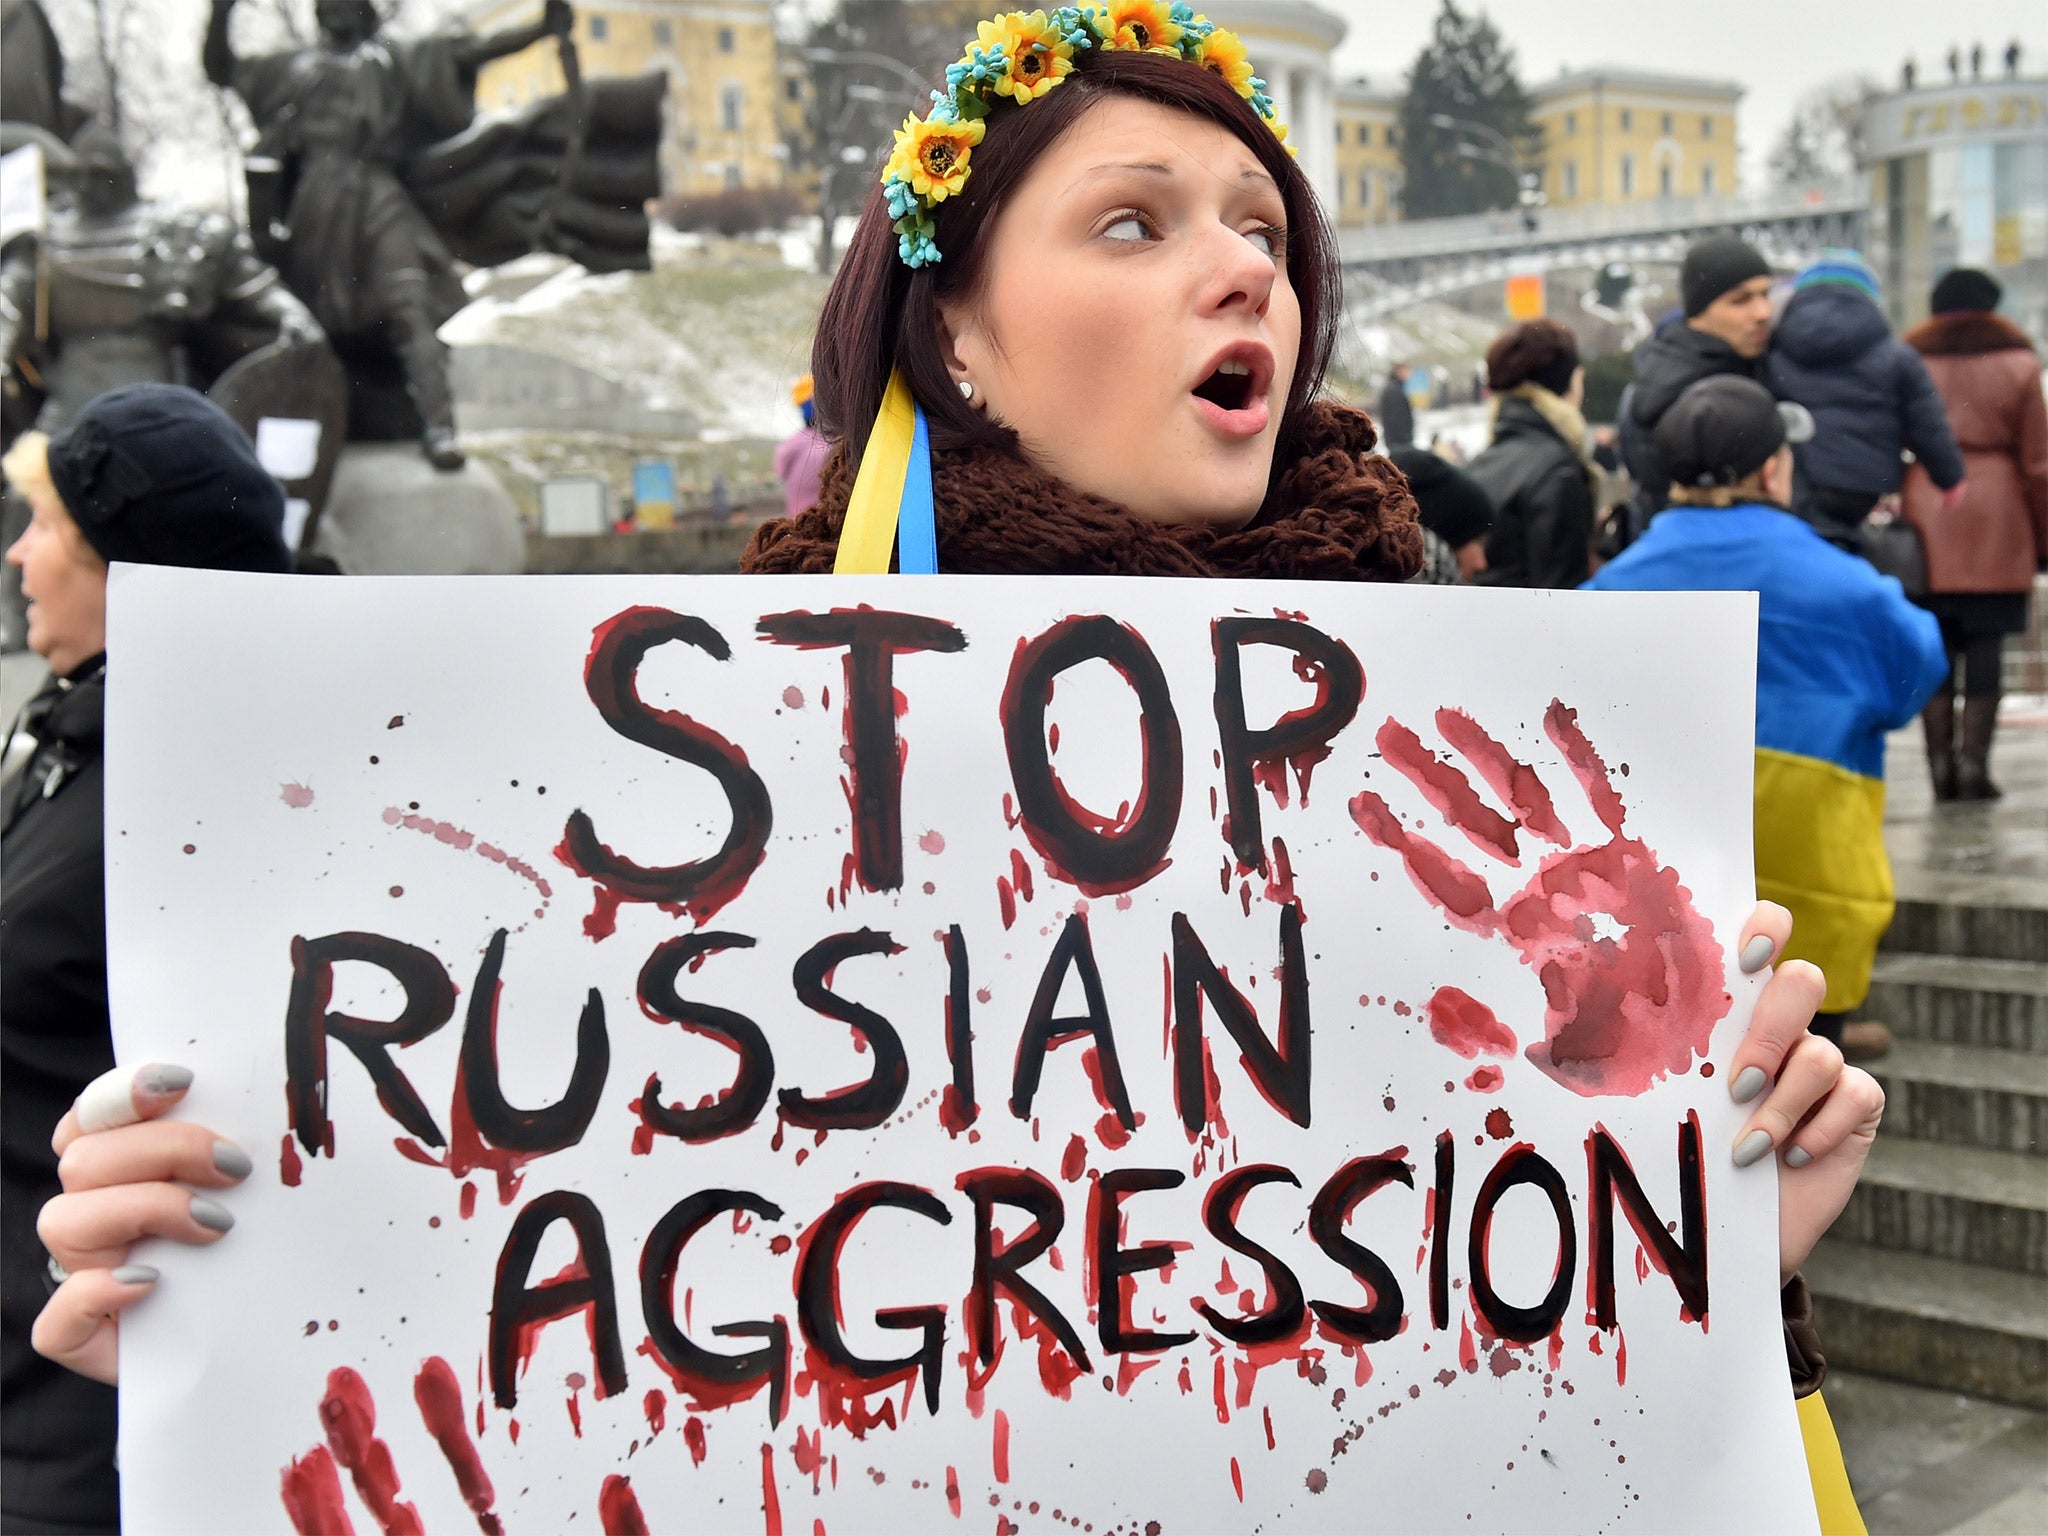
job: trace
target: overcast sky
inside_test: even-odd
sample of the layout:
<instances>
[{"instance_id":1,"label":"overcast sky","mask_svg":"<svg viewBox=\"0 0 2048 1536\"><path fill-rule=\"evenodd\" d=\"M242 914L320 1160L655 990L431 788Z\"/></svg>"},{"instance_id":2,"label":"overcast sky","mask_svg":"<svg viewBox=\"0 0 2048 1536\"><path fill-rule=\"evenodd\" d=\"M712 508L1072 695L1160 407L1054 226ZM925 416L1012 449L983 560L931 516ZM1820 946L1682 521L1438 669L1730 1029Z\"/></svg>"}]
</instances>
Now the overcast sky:
<instances>
[{"instance_id":1,"label":"overcast sky","mask_svg":"<svg viewBox=\"0 0 2048 1536\"><path fill-rule=\"evenodd\" d=\"M1987 74L2003 70L1998 57L2015 36L2027 51L2022 73L2048 75L2048 7L2039 0L1695 0L1501 0L1475 7L1490 14L1516 52L1525 84L1555 75L1561 65L1576 68L1605 63L1733 79L1749 88L1739 108L1744 180L1753 186L1762 178L1764 157L1799 97L1814 86L1845 75L1868 73L1888 85L1896 83L1900 64L1909 54L1918 60L1922 81L1945 77L1945 56L1951 44L1985 43ZM1341 74L1402 75L1428 38L1439 0L1316 0L1343 15L1352 27L1336 58Z\"/></svg>"}]
</instances>

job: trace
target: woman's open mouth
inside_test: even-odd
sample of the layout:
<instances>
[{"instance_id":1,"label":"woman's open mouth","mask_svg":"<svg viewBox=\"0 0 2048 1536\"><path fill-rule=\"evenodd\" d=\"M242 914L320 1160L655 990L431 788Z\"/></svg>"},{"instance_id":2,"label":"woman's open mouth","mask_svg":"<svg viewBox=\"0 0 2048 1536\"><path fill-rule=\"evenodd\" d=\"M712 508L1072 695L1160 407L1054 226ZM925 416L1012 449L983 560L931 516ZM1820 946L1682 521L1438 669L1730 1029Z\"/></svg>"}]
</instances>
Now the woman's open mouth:
<instances>
[{"instance_id":1,"label":"woman's open mouth","mask_svg":"<svg viewBox=\"0 0 2048 1536\"><path fill-rule=\"evenodd\" d=\"M1265 431L1270 413L1266 397L1273 378L1274 367L1271 351L1259 343L1243 342L1224 349L1192 391L1197 410L1207 424L1227 436L1238 438L1254 437Z\"/></svg>"}]
</instances>

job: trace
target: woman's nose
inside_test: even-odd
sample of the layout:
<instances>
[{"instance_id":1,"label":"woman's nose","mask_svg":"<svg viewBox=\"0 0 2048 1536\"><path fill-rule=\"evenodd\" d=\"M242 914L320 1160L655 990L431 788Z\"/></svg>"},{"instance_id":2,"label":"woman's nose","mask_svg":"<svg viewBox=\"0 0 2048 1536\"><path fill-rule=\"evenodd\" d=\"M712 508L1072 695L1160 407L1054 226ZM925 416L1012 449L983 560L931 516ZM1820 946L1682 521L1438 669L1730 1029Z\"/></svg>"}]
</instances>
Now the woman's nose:
<instances>
[{"instance_id":1,"label":"woman's nose","mask_svg":"<svg viewBox=\"0 0 2048 1536\"><path fill-rule=\"evenodd\" d=\"M1224 311L1240 305L1256 317L1265 315L1279 274L1275 259L1251 238L1220 221L1210 227L1196 244L1195 259L1201 264L1195 285L1204 313Z\"/></svg>"}]
</instances>

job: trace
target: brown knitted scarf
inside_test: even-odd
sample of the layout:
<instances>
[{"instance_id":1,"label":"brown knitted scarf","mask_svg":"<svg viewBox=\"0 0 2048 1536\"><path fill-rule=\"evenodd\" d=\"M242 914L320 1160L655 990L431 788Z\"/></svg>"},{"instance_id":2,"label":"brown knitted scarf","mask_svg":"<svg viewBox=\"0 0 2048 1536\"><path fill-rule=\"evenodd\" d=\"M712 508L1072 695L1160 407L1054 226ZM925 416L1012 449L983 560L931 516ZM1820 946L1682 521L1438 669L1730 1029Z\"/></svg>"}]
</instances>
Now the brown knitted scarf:
<instances>
[{"instance_id":1,"label":"brown knitted scarf","mask_svg":"<svg viewBox=\"0 0 2048 1536\"><path fill-rule=\"evenodd\" d=\"M1304 412L1301 454L1282 474L1266 508L1243 529L1221 530L1152 523L1109 501L1078 492L1006 451L980 448L932 453L939 570L945 573L1226 577L1401 581L1419 570L1424 552L1416 505L1399 470L1384 457L1368 457L1377 437L1366 414L1346 406L1319 401ZM746 573L830 573L854 478L843 447L835 449L825 468L818 505L794 518L772 521L759 528L741 561Z\"/></svg>"}]
</instances>

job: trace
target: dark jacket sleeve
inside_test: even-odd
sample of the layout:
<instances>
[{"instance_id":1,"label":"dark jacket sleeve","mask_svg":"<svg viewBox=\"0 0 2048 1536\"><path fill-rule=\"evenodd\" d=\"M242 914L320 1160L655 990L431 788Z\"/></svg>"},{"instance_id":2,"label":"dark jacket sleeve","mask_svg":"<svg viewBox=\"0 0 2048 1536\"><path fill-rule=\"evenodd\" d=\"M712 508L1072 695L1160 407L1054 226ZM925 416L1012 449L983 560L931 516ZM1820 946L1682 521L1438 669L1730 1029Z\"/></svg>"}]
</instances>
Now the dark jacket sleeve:
<instances>
[{"instance_id":1,"label":"dark jacket sleeve","mask_svg":"<svg viewBox=\"0 0 2048 1536\"><path fill-rule=\"evenodd\" d=\"M1949 490L1965 478L1965 464L1947 417L1946 408L1919 354L1903 343L1892 342L1901 404L1902 435L1904 442L1940 489Z\"/></svg>"},{"instance_id":2,"label":"dark jacket sleeve","mask_svg":"<svg viewBox=\"0 0 2048 1536\"><path fill-rule=\"evenodd\" d=\"M1574 590L1591 575L1589 549L1592 530L1591 493L1584 470L1575 463L1562 463L1529 488L1525 496L1527 586L1557 590Z\"/></svg>"},{"instance_id":3,"label":"dark jacket sleeve","mask_svg":"<svg viewBox=\"0 0 2048 1536\"><path fill-rule=\"evenodd\" d=\"M1819 1389L1825 1379L1827 1366L1813 1318L1811 1294L1803 1278L1796 1272L1781 1290L1781 1311L1784 1339L1795 1398L1804 1397Z\"/></svg>"}]
</instances>

